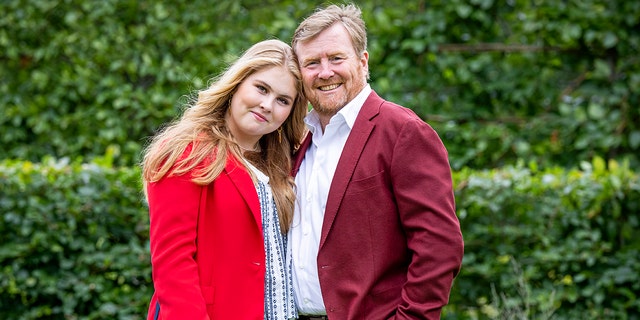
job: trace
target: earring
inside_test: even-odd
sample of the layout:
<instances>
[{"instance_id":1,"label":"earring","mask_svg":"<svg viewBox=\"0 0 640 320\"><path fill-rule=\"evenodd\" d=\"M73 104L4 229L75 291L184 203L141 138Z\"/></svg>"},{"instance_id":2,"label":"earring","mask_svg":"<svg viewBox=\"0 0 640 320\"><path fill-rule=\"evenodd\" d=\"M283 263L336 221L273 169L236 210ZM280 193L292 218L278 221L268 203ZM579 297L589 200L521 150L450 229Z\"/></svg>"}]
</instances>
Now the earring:
<instances>
[{"instance_id":1,"label":"earring","mask_svg":"<svg viewBox=\"0 0 640 320\"><path fill-rule=\"evenodd\" d=\"M278 131L278 139L279 143L282 143L282 127L279 127L277 131Z\"/></svg>"}]
</instances>

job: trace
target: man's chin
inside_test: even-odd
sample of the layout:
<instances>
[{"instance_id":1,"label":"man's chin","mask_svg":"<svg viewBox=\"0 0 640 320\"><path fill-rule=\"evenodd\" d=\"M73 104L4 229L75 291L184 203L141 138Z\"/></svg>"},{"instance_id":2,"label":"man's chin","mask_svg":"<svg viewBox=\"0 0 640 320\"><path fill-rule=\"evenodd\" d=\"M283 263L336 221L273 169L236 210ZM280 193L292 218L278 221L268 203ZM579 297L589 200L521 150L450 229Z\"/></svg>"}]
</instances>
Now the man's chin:
<instances>
[{"instance_id":1,"label":"man's chin","mask_svg":"<svg viewBox=\"0 0 640 320\"><path fill-rule=\"evenodd\" d=\"M344 107L344 105L338 104L312 104L317 113L321 115L327 116L331 116L335 115L338 111Z\"/></svg>"}]
</instances>

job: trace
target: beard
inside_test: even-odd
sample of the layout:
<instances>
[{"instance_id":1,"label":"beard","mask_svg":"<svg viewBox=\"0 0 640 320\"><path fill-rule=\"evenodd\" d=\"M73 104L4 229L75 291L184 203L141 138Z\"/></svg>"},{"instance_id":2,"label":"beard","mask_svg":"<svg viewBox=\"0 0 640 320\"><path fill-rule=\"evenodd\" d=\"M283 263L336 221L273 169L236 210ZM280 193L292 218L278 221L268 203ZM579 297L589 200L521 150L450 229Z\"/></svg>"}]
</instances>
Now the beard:
<instances>
[{"instance_id":1,"label":"beard","mask_svg":"<svg viewBox=\"0 0 640 320\"><path fill-rule=\"evenodd\" d=\"M305 92L308 99L317 113L323 116L333 116L357 96L359 92L363 89L366 84L366 81L363 77L361 82L352 80L350 81L345 81L341 79L341 89L331 94L323 94L319 92L318 87L325 85L325 83L314 83L312 89Z\"/></svg>"},{"instance_id":2,"label":"beard","mask_svg":"<svg viewBox=\"0 0 640 320\"><path fill-rule=\"evenodd\" d=\"M348 97L344 92L340 92L330 96L326 96L320 97L315 94L309 97L309 100L313 107L315 111L321 115L326 116L333 116L345 106L349 101Z\"/></svg>"}]
</instances>

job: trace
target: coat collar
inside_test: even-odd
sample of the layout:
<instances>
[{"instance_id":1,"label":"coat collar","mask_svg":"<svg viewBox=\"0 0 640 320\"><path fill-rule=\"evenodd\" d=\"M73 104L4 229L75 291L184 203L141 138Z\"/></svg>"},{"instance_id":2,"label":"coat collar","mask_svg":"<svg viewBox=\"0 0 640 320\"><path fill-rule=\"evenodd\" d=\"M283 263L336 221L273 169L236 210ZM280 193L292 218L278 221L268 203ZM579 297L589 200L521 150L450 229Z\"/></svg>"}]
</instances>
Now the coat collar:
<instances>
[{"instance_id":1,"label":"coat collar","mask_svg":"<svg viewBox=\"0 0 640 320\"><path fill-rule=\"evenodd\" d=\"M330 231L345 194L347 186L351 180L356 167L361 157L363 150L368 139L375 126L371 120L379 114L380 106L384 102L373 90L364 103L358 115L344 147L335 171L328 196L324 217L320 242L320 248L323 246Z\"/></svg>"},{"instance_id":2,"label":"coat collar","mask_svg":"<svg viewBox=\"0 0 640 320\"><path fill-rule=\"evenodd\" d=\"M376 124L372 120L379 114L381 106L385 101L372 90L359 112L339 160L332 182L326 205L320 243L320 248L324 244L345 194L347 186L353 175L356 166L361 157L365 145ZM294 164L291 175L295 176L298 172L306 151L311 143L312 134L308 133L294 157Z\"/></svg>"},{"instance_id":3,"label":"coat collar","mask_svg":"<svg viewBox=\"0 0 640 320\"><path fill-rule=\"evenodd\" d=\"M259 228L261 235L262 233L262 221L260 205L258 195L253 181L248 171L249 169L239 162L233 155L229 154L223 173L226 174L231 181L235 186L249 208Z\"/></svg>"}]
</instances>

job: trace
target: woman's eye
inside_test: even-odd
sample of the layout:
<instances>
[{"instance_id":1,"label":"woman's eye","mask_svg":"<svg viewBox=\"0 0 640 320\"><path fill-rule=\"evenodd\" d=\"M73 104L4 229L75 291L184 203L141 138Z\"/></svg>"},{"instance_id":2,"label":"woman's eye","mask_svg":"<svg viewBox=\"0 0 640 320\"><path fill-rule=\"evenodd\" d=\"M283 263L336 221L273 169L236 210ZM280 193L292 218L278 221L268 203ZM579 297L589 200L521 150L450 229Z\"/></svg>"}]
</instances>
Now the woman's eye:
<instances>
[{"instance_id":1,"label":"woman's eye","mask_svg":"<svg viewBox=\"0 0 640 320\"><path fill-rule=\"evenodd\" d=\"M264 86L260 85L256 85L257 89L261 92L266 92L267 90Z\"/></svg>"},{"instance_id":2,"label":"woman's eye","mask_svg":"<svg viewBox=\"0 0 640 320\"><path fill-rule=\"evenodd\" d=\"M278 100L281 104L285 105L289 105L289 100L283 98L279 98Z\"/></svg>"}]
</instances>

